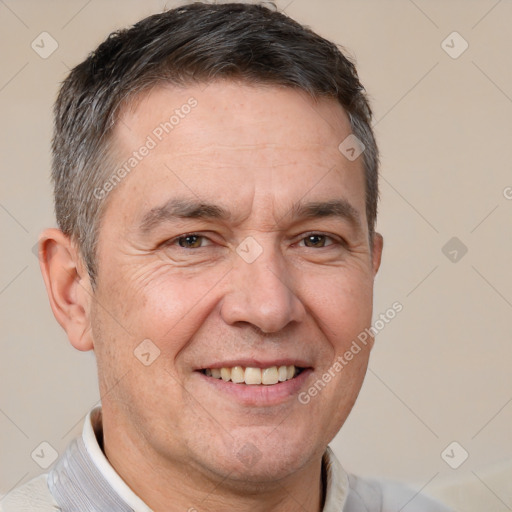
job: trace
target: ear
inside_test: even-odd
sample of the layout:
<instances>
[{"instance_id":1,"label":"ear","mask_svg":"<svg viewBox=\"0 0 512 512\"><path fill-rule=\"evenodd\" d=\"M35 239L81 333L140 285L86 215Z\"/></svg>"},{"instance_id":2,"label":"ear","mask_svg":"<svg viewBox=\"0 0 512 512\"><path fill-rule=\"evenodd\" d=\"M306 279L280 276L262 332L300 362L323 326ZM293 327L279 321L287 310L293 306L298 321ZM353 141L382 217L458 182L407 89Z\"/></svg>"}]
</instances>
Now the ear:
<instances>
[{"instance_id":1,"label":"ear","mask_svg":"<svg viewBox=\"0 0 512 512\"><path fill-rule=\"evenodd\" d=\"M44 231L41 235L39 241L39 260L51 307L56 319L66 332L71 343L77 350L86 351L93 349L93 343L90 320L91 305L93 298L92 286L87 272L77 249L68 236L58 229L52 228Z\"/></svg>"},{"instance_id":2,"label":"ear","mask_svg":"<svg viewBox=\"0 0 512 512\"><path fill-rule=\"evenodd\" d=\"M372 264L374 275L376 275L380 267L383 248L383 238L381 234L375 232L373 241L372 260Z\"/></svg>"}]
</instances>

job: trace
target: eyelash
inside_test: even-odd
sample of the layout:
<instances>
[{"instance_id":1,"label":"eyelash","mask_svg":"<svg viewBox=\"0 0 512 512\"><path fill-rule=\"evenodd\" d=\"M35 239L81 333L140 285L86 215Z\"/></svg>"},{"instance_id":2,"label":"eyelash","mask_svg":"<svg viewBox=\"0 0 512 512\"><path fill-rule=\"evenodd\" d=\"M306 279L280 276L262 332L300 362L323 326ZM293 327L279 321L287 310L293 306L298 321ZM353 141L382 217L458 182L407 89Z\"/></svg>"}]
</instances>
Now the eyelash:
<instances>
[{"instance_id":1,"label":"eyelash","mask_svg":"<svg viewBox=\"0 0 512 512\"><path fill-rule=\"evenodd\" d=\"M303 234L299 242L305 241L308 237L317 236L323 237L332 241L326 246L319 248L321 249L335 245L347 246L346 242L342 239L338 239L334 236L319 232L310 232ZM175 246L180 240L185 239L189 237L199 237L211 241L207 236L200 233L195 233L187 233L174 238L164 242L162 245L170 247ZM202 249L206 247L189 248L178 246L179 248L187 250ZM310 248L315 248L313 247L307 247Z\"/></svg>"}]
</instances>

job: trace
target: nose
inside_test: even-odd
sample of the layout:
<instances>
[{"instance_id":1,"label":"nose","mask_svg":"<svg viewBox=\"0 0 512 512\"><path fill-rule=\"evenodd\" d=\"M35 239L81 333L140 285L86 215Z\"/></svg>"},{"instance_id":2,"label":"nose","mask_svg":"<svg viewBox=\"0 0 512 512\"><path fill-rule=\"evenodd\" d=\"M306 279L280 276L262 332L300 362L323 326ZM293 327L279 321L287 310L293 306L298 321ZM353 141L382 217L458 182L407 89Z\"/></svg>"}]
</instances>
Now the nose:
<instances>
[{"instance_id":1,"label":"nose","mask_svg":"<svg viewBox=\"0 0 512 512\"><path fill-rule=\"evenodd\" d=\"M297 285L281 254L267 247L257 259L251 263L235 253L233 257L235 261L229 278L230 284L229 289L223 299L221 310L221 316L227 324L232 325L239 323L250 324L265 333L276 333L283 329L292 322L301 322L305 315L305 307L294 291Z\"/></svg>"}]
</instances>

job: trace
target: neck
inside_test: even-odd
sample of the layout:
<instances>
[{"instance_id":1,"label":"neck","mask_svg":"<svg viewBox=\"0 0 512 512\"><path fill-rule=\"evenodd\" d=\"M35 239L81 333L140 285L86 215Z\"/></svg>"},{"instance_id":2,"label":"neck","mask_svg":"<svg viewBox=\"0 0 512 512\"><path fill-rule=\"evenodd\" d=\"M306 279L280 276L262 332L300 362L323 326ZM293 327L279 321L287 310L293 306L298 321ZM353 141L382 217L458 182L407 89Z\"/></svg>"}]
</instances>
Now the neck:
<instances>
[{"instance_id":1,"label":"neck","mask_svg":"<svg viewBox=\"0 0 512 512\"><path fill-rule=\"evenodd\" d=\"M236 510L240 512L291 512L299 509L317 512L322 511L325 495L322 480L322 462L321 455L296 472L281 479L258 482L235 480L227 476L215 475L195 466L188 461L170 459L159 455L149 445L142 443L139 437L119 428L119 423L103 418L103 450L111 465L132 490L155 512L212 512L220 510Z\"/></svg>"}]
</instances>

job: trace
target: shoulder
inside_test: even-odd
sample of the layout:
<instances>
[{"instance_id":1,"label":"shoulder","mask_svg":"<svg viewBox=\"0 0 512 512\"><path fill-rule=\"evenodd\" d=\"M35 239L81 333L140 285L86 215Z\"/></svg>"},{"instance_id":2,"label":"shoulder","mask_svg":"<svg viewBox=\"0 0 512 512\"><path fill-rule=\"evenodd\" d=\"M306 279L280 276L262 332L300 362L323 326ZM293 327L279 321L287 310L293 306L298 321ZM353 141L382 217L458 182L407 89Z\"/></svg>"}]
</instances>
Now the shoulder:
<instances>
[{"instance_id":1,"label":"shoulder","mask_svg":"<svg viewBox=\"0 0 512 512\"><path fill-rule=\"evenodd\" d=\"M454 512L450 508L418 492L403 484L395 482L383 480L361 478L353 475L349 475L349 491L343 512L364 512L368 511L383 512L395 512L398 510L405 512Z\"/></svg>"},{"instance_id":2,"label":"shoulder","mask_svg":"<svg viewBox=\"0 0 512 512\"><path fill-rule=\"evenodd\" d=\"M61 510L57 505L50 492L47 485L47 474L43 474L33 479L21 486L15 489L10 492L0 500L0 512L57 512Z\"/></svg>"}]
</instances>

